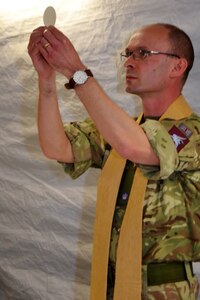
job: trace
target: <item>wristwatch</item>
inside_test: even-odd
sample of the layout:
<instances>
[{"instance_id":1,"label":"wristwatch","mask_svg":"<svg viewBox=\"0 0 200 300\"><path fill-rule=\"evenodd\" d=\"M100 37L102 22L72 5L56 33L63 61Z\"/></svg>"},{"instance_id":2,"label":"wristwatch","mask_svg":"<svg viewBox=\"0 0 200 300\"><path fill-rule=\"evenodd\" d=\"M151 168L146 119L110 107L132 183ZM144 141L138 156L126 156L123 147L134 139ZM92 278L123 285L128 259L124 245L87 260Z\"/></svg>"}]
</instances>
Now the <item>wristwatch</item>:
<instances>
[{"instance_id":1,"label":"wristwatch","mask_svg":"<svg viewBox=\"0 0 200 300\"><path fill-rule=\"evenodd\" d=\"M65 84L65 87L68 89L72 89L77 85L81 85L85 83L87 81L88 77L93 77L93 75L91 71L92 70L87 69L85 70L80 70L76 71L70 79L68 83Z\"/></svg>"}]
</instances>

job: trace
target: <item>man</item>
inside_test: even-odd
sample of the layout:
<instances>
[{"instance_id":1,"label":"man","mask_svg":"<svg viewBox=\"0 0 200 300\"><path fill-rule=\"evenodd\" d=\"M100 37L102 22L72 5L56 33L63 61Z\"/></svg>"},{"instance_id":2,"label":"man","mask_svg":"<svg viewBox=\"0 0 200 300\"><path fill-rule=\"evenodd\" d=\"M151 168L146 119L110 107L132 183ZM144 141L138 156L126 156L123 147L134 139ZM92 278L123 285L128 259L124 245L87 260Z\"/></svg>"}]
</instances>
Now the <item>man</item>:
<instances>
[{"instance_id":1,"label":"man","mask_svg":"<svg viewBox=\"0 0 200 300\"><path fill-rule=\"evenodd\" d=\"M103 168L98 187L97 212L95 226L91 289L91 299L99 300L110 299L136 300L143 299L184 299L190 300L198 298L198 282L193 273L192 261L200 261L200 156L200 118L194 114L182 95L182 89L193 64L194 56L192 44L187 34L173 25L165 24L151 24L134 32L123 54L126 71L126 92L141 96L143 111L137 122L114 103L106 94L82 61L68 38L54 27L41 27L33 31L30 38L28 50L39 77L38 125L41 148L47 157L61 162L68 173L75 178L92 166ZM64 75L70 81L65 87L74 89L80 100L86 108L91 118L84 121L63 125L59 111L56 90L55 76L56 71Z\"/></svg>"}]
</instances>

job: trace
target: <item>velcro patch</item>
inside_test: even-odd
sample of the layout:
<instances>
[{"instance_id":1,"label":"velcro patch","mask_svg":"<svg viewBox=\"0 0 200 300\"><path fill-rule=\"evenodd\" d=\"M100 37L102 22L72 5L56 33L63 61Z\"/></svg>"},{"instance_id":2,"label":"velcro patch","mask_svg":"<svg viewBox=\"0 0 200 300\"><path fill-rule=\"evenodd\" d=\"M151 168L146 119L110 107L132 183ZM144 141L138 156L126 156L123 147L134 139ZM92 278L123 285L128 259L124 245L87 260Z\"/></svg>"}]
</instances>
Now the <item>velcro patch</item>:
<instances>
[{"instance_id":1,"label":"velcro patch","mask_svg":"<svg viewBox=\"0 0 200 300\"><path fill-rule=\"evenodd\" d=\"M185 133L184 133L178 128L174 125L169 131L169 135L170 134L173 141L176 146L177 152L178 152L183 148L184 148L185 145L188 144L189 140Z\"/></svg>"}]
</instances>

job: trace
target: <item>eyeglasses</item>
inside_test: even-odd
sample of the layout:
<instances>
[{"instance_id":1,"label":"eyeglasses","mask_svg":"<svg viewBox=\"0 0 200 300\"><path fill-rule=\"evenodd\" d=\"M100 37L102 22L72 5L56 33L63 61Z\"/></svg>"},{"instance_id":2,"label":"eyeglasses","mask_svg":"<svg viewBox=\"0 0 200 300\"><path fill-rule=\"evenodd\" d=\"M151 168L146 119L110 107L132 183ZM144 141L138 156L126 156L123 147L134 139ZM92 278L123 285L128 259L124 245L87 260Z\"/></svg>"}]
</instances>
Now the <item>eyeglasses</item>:
<instances>
[{"instance_id":1,"label":"eyeglasses","mask_svg":"<svg viewBox=\"0 0 200 300\"><path fill-rule=\"evenodd\" d=\"M125 52L121 52L121 58L129 58L131 55L134 60L143 60L149 56L154 55L158 55L160 54L169 56L179 58L180 60L180 56L176 54L166 52L162 52L150 50L140 48L138 49L133 50L135 51L130 51L126 50Z\"/></svg>"}]
</instances>

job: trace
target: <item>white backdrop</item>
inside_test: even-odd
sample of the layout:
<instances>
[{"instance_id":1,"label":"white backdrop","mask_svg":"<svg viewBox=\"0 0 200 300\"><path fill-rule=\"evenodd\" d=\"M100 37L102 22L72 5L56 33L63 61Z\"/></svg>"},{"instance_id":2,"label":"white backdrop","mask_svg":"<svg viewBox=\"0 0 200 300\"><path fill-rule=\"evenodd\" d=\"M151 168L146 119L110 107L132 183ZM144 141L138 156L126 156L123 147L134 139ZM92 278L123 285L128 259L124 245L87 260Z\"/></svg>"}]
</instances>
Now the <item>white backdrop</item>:
<instances>
[{"instance_id":1,"label":"white backdrop","mask_svg":"<svg viewBox=\"0 0 200 300\"><path fill-rule=\"evenodd\" d=\"M47 6L53 5L57 13L57 19L56 26L66 34L75 44L87 66L91 68L96 77L110 96L121 106L132 114L136 114L140 108L138 100L133 101L133 96L125 95L121 87L117 74L116 57L124 42L132 31L142 25L155 22L169 22L181 27L192 37L196 55L195 65L183 93L194 109L200 114L199 82L200 76L199 68L200 64L199 50L200 30L199 31L200 5L199 0L91 0L19 1L3 0L0 7L0 194L0 300L78 300L89 299L90 267L97 178L99 174L98 170L90 170L80 178L74 181L65 175L60 165L45 158L41 152L38 142L36 120L37 86L37 76L33 68L26 49L30 33L33 29L41 25L43 12ZM72 91L66 91L63 86L65 80L58 75L58 89L61 112L65 121L83 119L87 114ZM196 264L196 271L200 274L200 268Z\"/></svg>"}]
</instances>

